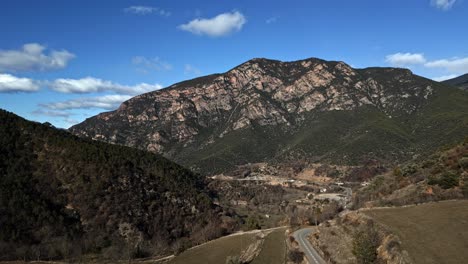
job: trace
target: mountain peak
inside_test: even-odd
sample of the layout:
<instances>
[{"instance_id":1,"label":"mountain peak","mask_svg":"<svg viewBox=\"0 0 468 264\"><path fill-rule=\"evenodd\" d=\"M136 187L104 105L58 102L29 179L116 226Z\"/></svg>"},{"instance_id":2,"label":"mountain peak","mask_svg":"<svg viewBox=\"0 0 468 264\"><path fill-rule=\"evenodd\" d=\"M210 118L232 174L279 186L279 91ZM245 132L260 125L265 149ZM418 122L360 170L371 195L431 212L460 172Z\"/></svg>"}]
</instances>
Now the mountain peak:
<instances>
[{"instance_id":1,"label":"mountain peak","mask_svg":"<svg viewBox=\"0 0 468 264\"><path fill-rule=\"evenodd\" d=\"M326 119L336 115L348 115L339 130L366 122L367 116L356 120L354 116L363 111L370 111L372 117L377 117L381 120L391 119L392 127L400 127L392 121L400 118L407 119L428 105L431 97L444 85L412 74L409 70L393 68L378 68L354 69L344 62L329 61L313 58L289 62L259 58L248 61L224 73L206 76L178 83L163 89L137 96L124 103L118 110L101 114L71 128L71 132L78 135L108 142L126 145L160 153L185 165L200 168L205 171L216 171L221 163L228 167L241 163L256 162L282 155L290 156L297 151L319 155L338 155L343 149L329 153L330 146L317 147L327 142L318 140L333 134L336 128L326 129L329 123ZM340 146L339 140L346 140L348 131L329 140ZM363 152L352 157L335 157L347 161L358 158L367 153ZM393 148L382 156L393 155L400 157L402 153L392 154ZM369 137L363 129L357 129L363 138ZM391 135L399 135L407 128L402 128Z\"/></svg>"}]
</instances>

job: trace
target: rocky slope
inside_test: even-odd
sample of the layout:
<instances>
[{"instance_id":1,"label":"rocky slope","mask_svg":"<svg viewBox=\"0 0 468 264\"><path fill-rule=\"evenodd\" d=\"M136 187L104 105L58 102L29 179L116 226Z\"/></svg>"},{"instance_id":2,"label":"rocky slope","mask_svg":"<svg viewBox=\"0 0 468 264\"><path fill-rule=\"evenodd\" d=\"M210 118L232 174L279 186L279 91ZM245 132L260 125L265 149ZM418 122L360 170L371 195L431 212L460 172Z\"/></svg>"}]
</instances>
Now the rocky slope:
<instances>
[{"instance_id":1,"label":"rocky slope","mask_svg":"<svg viewBox=\"0 0 468 264\"><path fill-rule=\"evenodd\" d=\"M238 66L226 73L207 76L175 84L167 88L137 96L125 102L115 111L100 114L70 128L71 132L77 135L107 142L125 145L160 153L183 164L206 173L213 173L232 168L236 165L260 161L278 161L299 156L314 160L326 160L338 163L356 163L367 157L379 158L392 161L460 138L466 133L467 123L459 123L468 109L467 94L449 89L444 85L412 74L410 70L393 68L378 68L354 69L342 62L327 61L312 58L293 62L286 62L264 59L254 59ZM432 136L430 144L421 137Z\"/></svg>"}]
</instances>

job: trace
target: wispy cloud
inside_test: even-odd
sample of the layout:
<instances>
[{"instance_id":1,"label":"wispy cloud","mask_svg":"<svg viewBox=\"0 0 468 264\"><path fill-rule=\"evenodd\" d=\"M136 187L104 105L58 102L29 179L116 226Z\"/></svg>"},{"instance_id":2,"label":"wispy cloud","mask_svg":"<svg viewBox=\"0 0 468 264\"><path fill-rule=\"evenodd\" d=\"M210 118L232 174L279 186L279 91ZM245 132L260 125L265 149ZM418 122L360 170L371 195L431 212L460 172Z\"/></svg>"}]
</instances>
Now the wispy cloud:
<instances>
[{"instance_id":1,"label":"wispy cloud","mask_svg":"<svg viewBox=\"0 0 468 264\"><path fill-rule=\"evenodd\" d=\"M386 56L386 62L390 63L391 65L398 66L412 65L417 64L421 64L426 62L426 60L423 54L419 53L394 53L396 54L391 54Z\"/></svg>"},{"instance_id":2,"label":"wispy cloud","mask_svg":"<svg viewBox=\"0 0 468 264\"><path fill-rule=\"evenodd\" d=\"M265 20L266 25L267 24L270 24L275 23L278 19L280 17L271 17Z\"/></svg>"},{"instance_id":3,"label":"wispy cloud","mask_svg":"<svg viewBox=\"0 0 468 264\"><path fill-rule=\"evenodd\" d=\"M430 68L440 68L444 69L448 72L459 73L468 73L468 57L464 57L466 58L445 59L438 60L426 62L424 66Z\"/></svg>"},{"instance_id":4,"label":"wispy cloud","mask_svg":"<svg viewBox=\"0 0 468 264\"><path fill-rule=\"evenodd\" d=\"M121 103L139 94L156 90L163 87L158 84L152 84L142 83L134 85L124 85L101 79L92 77L86 77L81 79L57 79L51 82L43 81L44 85L57 92L73 94L98 93L106 93L110 92L116 94L108 94L82 97L59 101L44 103L38 105L38 109L31 113L35 115L50 117L54 119L61 118L62 125L72 125L79 122L71 117L79 113L85 112L87 117L94 111L105 111L117 109Z\"/></svg>"},{"instance_id":5,"label":"wispy cloud","mask_svg":"<svg viewBox=\"0 0 468 264\"><path fill-rule=\"evenodd\" d=\"M79 121L71 117L75 115L72 111L60 110L56 110L44 109L44 106L39 106L43 108L31 112L31 114L35 116L46 117L46 119L52 119L56 121L61 120L58 122L66 126L67 127L71 126L75 124L79 123Z\"/></svg>"},{"instance_id":6,"label":"wispy cloud","mask_svg":"<svg viewBox=\"0 0 468 264\"><path fill-rule=\"evenodd\" d=\"M228 35L234 32L240 31L244 25L248 21L243 14L237 11L234 12L229 12L218 15L212 18L198 18L191 21L185 24L180 25L178 28L182 30L190 32L197 35L205 35L213 37L218 37Z\"/></svg>"},{"instance_id":7,"label":"wispy cloud","mask_svg":"<svg viewBox=\"0 0 468 264\"><path fill-rule=\"evenodd\" d=\"M201 73L201 71L197 68L190 64L185 64L184 67L184 74L189 75L200 75Z\"/></svg>"},{"instance_id":8,"label":"wispy cloud","mask_svg":"<svg viewBox=\"0 0 468 264\"><path fill-rule=\"evenodd\" d=\"M52 82L50 82L48 86L53 90L64 93L92 93L109 91L126 94L135 95L156 90L163 88L160 84L153 84L141 83L133 86L123 85L110 81L92 77L86 77L81 79L58 79Z\"/></svg>"},{"instance_id":9,"label":"wispy cloud","mask_svg":"<svg viewBox=\"0 0 468 264\"><path fill-rule=\"evenodd\" d=\"M112 110L117 108L123 102L131 98L133 96L125 95L106 95L102 96L92 97L88 97L66 100L66 101L41 104L38 106L55 111L60 110L85 109L98 108L96 109Z\"/></svg>"},{"instance_id":10,"label":"wispy cloud","mask_svg":"<svg viewBox=\"0 0 468 264\"><path fill-rule=\"evenodd\" d=\"M167 17L171 15L171 12L168 11L157 7L145 6L131 6L124 9L125 12L128 13L139 15L157 14L164 17Z\"/></svg>"},{"instance_id":11,"label":"wispy cloud","mask_svg":"<svg viewBox=\"0 0 468 264\"><path fill-rule=\"evenodd\" d=\"M148 73L150 71L161 71L166 70L164 71L170 70L172 69L172 65L162 60L158 57L152 58L152 59L141 56L136 56L132 58L132 64L136 66L137 66L137 71L144 73Z\"/></svg>"},{"instance_id":12,"label":"wispy cloud","mask_svg":"<svg viewBox=\"0 0 468 264\"><path fill-rule=\"evenodd\" d=\"M439 81L443 81L457 77L459 76L456 74L452 74L450 75L446 75L432 78L433 80L441 82Z\"/></svg>"},{"instance_id":13,"label":"wispy cloud","mask_svg":"<svg viewBox=\"0 0 468 264\"><path fill-rule=\"evenodd\" d=\"M34 115L43 116L55 117L59 117L68 118L71 114L68 112L64 111L50 110L39 109L32 112L30 112Z\"/></svg>"},{"instance_id":14,"label":"wispy cloud","mask_svg":"<svg viewBox=\"0 0 468 264\"><path fill-rule=\"evenodd\" d=\"M434 6L439 9L446 11L446 10L450 10L453 6L455 4L456 0L431 0L431 5Z\"/></svg>"},{"instance_id":15,"label":"wispy cloud","mask_svg":"<svg viewBox=\"0 0 468 264\"><path fill-rule=\"evenodd\" d=\"M66 67L69 61L76 56L66 50L51 50L48 54L44 53L46 47L37 43L30 43L22 46L22 48L18 50L0 50L0 70L13 72L22 71L43 71L61 69Z\"/></svg>"},{"instance_id":16,"label":"wispy cloud","mask_svg":"<svg viewBox=\"0 0 468 264\"><path fill-rule=\"evenodd\" d=\"M38 91L40 87L40 86L38 82L28 78L22 78L9 74L0 74L0 93L5 92L31 92Z\"/></svg>"}]
</instances>

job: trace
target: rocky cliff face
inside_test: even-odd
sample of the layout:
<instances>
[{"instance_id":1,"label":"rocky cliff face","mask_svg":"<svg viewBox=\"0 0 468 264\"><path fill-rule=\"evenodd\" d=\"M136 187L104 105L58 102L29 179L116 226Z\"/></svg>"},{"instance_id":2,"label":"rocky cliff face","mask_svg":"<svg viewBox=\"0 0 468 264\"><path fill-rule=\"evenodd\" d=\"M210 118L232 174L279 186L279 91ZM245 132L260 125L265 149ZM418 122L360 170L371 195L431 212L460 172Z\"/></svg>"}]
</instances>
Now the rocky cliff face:
<instances>
[{"instance_id":1,"label":"rocky cliff face","mask_svg":"<svg viewBox=\"0 0 468 264\"><path fill-rule=\"evenodd\" d=\"M413 114L425 106L439 84L414 75L407 69L382 68L354 69L342 62L332 62L314 59L291 62L285 62L263 59L253 59L225 73L207 76L175 84L167 88L137 96L125 102L115 111L100 114L70 128L71 132L78 135L108 142L125 145L163 154L184 164L197 167L218 167L215 160L226 154L225 159L229 159L228 163L236 164L268 159L304 143L295 136L318 126L310 127L310 120L318 121L324 112L352 112L358 109L372 109L384 118L391 119ZM294 139L294 142L281 143L286 138ZM256 150L245 150L255 145ZM325 130L316 133L327 133Z\"/></svg>"}]
</instances>

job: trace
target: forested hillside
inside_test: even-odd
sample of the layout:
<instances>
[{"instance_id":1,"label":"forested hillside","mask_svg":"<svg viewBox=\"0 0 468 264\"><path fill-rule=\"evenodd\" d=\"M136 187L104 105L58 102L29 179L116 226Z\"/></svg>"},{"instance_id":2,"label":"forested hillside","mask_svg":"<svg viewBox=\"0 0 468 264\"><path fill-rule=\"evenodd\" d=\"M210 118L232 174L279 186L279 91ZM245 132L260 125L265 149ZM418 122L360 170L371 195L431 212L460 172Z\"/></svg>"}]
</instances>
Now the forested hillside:
<instances>
[{"instance_id":1,"label":"forested hillside","mask_svg":"<svg viewBox=\"0 0 468 264\"><path fill-rule=\"evenodd\" d=\"M61 130L45 125L25 120L11 113L0 109L0 260L15 259L54 259L78 257L91 253L103 257L112 259L156 255L179 250L192 244L202 242L222 234L220 219L223 211L213 204L202 177L158 155L126 147L81 139Z\"/></svg>"}]
</instances>

